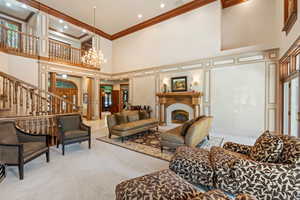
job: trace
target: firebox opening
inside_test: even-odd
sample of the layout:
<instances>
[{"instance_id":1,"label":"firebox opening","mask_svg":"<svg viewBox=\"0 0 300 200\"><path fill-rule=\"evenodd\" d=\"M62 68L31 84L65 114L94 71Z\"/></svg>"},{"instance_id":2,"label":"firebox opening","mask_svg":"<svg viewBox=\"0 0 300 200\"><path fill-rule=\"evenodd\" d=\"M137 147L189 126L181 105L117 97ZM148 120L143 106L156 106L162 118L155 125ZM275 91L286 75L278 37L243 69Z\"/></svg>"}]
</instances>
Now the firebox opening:
<instances>
[{"instance_id":1,"label":"firebox opening","mask_svg":"<svg viewBox=\"0 0 300 200\"><path fill-rule=\"evenodd\" d=\"M189 120L189 113L183 110L176 110L172 112L172 123L182 124L183 123Z\"/></svg>"}]
</instances>

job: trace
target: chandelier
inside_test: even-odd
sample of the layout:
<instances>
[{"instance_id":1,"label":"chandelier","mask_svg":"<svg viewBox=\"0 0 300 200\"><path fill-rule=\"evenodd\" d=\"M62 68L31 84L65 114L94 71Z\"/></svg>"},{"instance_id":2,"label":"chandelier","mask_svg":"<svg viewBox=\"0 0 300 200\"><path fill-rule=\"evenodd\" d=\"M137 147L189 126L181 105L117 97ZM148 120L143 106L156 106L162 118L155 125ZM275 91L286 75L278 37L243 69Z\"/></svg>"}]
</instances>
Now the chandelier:
<instances>
[{"instance_id":1,"label":"chandelier","mask_svg":"<svg viewBox=\"0 0 300 200\"><path fill-rule=\"evenodd\" d=\"M102 63L105 62L104 56L100 48L98 52L94 46L87 51L85 53L82 57L81 59L83 64L84 64L95 67L100 69ZM96 34L95 31L95 17L96 7L94 7L94 30L93 37L94 39ZM100 44L99 45L100 47Z\"/></svg>"}]
</instances>

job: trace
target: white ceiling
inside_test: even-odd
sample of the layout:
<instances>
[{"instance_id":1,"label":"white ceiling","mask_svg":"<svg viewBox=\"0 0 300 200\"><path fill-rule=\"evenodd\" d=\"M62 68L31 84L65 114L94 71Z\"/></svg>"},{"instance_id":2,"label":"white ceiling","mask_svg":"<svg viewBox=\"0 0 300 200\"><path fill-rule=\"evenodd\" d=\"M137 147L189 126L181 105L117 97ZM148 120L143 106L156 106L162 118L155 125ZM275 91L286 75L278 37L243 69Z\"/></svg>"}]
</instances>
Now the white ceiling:
<instances>
[{"instance_id":1,"label":"white ceiling","mask_svg":"<svg viewBox=\"0 0 300 200\"><path fill-rule=\"evenodd\" d=\"M79 20L88 24L93 25L93 7L96 6L96 27L109 34L114 34L125 29L166 12L194 0L116 0L49 0L38 0L38 1ZM141 19L137 18L138 14L142 14L143 16ZM161 3L165 4L164 8L159 7Z\"/></svg>"},{"instance_id":2,"label":"white ceiling","mask_svg":"<svg viewBox=\"0 0 300 200\"><path fill-rule=\"evenodd\" d=\"M6 15L8 15L15 18L23 21L27 19L27 18L31 13L33 9L31 9L27 6L19 2L18 2L11 0L0 0L0 13Z\"/></svg>"}]
</instances>

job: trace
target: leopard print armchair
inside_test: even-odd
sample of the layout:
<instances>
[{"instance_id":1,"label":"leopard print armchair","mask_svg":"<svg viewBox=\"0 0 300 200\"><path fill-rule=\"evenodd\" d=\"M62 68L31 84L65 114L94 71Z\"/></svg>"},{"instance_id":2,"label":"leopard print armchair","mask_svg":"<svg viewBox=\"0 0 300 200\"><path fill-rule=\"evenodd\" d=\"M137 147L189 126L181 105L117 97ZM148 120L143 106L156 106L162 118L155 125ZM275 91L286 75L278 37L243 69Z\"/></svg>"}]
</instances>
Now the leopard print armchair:
<instances>
[{"instance_id":1,"label":"leopard print armchair","mask_svg":"<svg viewBox=\"0 0 300 200\"><path fill-rule=\"evenodd\" d=\"M277 163L258 162L252 159L251 158L250 154L252 147L250 146L237 144L232 142L224 144L223 148L217 147L213 147L211 150L211 159L215 174L214 176L216 187L233 194L238 194L244 192L255 196L256 198L264 200L273 199L300 200L300 139L298 138L287 136L278 136L283 142L283 149Z\"/></svg>"}]
</instances>

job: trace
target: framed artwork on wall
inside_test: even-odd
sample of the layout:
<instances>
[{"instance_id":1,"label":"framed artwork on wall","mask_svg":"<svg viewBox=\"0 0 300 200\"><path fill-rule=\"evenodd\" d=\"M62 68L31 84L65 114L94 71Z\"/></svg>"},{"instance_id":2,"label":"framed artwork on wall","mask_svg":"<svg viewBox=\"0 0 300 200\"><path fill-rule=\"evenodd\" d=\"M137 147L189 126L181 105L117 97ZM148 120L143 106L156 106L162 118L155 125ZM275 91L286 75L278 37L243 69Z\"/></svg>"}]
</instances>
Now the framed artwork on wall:
<instances>
[{"instance_id":1,"label":"framed artwork on wall","mask_svg":"<svg viewBox=\"0 0 300 200\"><path fill-rule=\"evenodd\" d=\"M181 77L177 77L171 78L171 82L172 92L182 92L187 91L187 77L185 76Z\"/></svg>"},{"instance_id":2,"label":"framed artwork on wall","mask_svg":"<svg viewBox=\"0 0 300 200\"><path fill-rule=\"evenodd\" d=\"M285 31L287 35L288 34L297 20L297 11L298 13L297 6L298 8L297 3L298 0L284 0L284 26L283 31Z\"/></svg>"}]
</instances>

